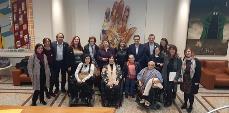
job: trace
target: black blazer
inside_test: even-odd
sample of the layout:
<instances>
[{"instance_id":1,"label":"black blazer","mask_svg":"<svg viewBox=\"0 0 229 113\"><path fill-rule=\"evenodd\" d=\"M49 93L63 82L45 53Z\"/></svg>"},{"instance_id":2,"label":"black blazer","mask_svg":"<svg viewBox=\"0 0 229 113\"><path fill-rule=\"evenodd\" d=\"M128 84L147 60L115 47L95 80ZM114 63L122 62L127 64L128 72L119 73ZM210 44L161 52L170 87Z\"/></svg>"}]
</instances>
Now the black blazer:
<instances>
[{"instance_id":1,"label":"black blazer","mask_svg":"<svg viewBox=\"0 0 229 113\"><path fill-rule=\"evenodd\" d=\"M85 54L81 55L80 56L81 60L78 59L78 60L75 59L74 50L70 45L68 48L67 58L66 61L67 63L67 67L71 67L72 66L77 65L79 64L75 62L82 62L83 56ZM83 50L83 52L84 52L84 51Z\"/></svg>"},{"instance_id":2,"label":"black blazer","mask_svg":"<svg viewBox=\"0 0 229 113\"><path fill-rule=\"evenodd\" d=\"M147 57L148 58L150 58L151 53L150 55L150 49L149 42L148 42L144 44L145 50ZM153 53L154 55L154 52L155 48L159 47L159 44L158 43L154 43L154 48Z\"/></svg>"},{"instance_id":3,"label":"black blazer","mask_svg":"<svg viewBox=\"0 0 229 113\"><path fill-rule=\"evenodd\" d=\"M89 48L89 44L88 44L84 46L84 53L86 54L90 54ZM99 48L95 43L95 51L94 58L96 58L97 53L98 55Z\"/></svg>"},{"instance_id":4,"label":"black blazer","mask_svg":"<svg viewBox=\"0 0 229 113\"><path fill-rule=\"evenodd\" d=\"M64 63L68 62L66 61L68 54L68 47L69 47L68 43L64 42L63 43L63 59ZM51 47L53 51L53 55L54 61L56 61L57 49L57 41L55 41L51 43Z\"/></svg>"},{"instance_id":5,"label":"black blazer","mask_svg":"<svg viewBox=\"0 0 229 113\"><path fill-rule=\"evenodd\" d=\"M195 59L196 64L195 71L194 75L192 79L191 93L196 94L198 93L199 88L199 84L197 85L194 84L196 83L200 83L201 75L201 65L200 61L196 58Z\"/></svg>"},{"instance_id":6,"label":"black blazer","mask_svg":"<svg viewBox=\"0 0 229 113\"><path fill-rule=\"evenodd\" d=\"M135 61L140 63L141 65L140 64L141 69L145 67L146 67L146 66L147 62L146 64L147 60L146 58L147 58L145 53L144 52L144 45L142 44L139 45L138 54L136 54L136 49L135 44L131 44L130 46L129 44L128 52L129 56L131 54L133 54L135 58Z\"/></svg>"}]
</instances>

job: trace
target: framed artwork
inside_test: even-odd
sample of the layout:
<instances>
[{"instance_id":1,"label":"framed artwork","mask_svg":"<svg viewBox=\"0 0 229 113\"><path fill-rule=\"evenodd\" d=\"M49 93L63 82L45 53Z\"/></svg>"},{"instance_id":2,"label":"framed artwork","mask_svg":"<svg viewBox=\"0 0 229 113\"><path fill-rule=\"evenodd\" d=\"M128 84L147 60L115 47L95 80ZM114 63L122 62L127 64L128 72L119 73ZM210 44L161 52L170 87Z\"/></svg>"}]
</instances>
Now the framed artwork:
<instances>
[{"instance_id":1,"label":"framed artwork","mask_svg":"<svg viewBox=\"0 0 229 113\"><path fill-rule=\"evenodd\" d=\"M223 56L227 55L228 44L229 36L229 1L227 0L191 0L190 10L188 27L187 40L186 46L189 47L193 48L193 51L194 49L196 55L218 55Z\"/></svg>"}]
</instances>

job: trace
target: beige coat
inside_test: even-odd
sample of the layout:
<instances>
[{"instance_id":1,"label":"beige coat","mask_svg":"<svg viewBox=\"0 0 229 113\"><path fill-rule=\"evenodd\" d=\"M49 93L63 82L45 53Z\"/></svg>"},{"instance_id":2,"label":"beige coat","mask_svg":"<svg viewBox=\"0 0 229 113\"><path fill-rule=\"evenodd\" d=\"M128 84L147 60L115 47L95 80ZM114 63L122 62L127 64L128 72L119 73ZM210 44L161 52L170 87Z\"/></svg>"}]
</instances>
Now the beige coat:
<instances>
[{"instance_id":1,"label":"beige coat","mask_svg":"<svg viewBox=\"0 0 229 113\"><path fill-rule=\"evenodd\" d=\"M31 76L32 83L34 91L35 90L40 90L40 62L38 58L37 59L36 54L33 54L33 55L29 57L28 64L27 66L28 70L29 76ZM47 57L48 56L44 55L44 65L46 77L46 83L45 85L48 89L50 85L50 71L47 59Z\"/></svg>"}]
</instances>

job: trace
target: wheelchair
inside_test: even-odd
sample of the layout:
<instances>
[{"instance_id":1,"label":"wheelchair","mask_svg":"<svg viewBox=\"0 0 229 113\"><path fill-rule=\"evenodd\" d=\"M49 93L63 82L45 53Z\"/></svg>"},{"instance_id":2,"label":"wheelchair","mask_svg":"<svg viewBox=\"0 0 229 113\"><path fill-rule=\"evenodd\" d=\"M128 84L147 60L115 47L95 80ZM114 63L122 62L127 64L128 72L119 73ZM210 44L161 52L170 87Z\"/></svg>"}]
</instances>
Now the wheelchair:
<instances>
[{"instance_id":1,"label":"wheelchair","mask_svg":"<svg viewBox=\"0 0 229 113\"><path fill-rule=\"evenodd\" d=\"M69 99L69 107L78 106L86 106L90 107L94 106L95 100L95 96L94 92L93 83L94 77L92 77L86 81L84 82L86 83L80 83L82 84L77 83L77 81L74 75L70 75L72 76L69 76L68 83Z\"/></svg>"},{"instance_id":2,"label":"wheelchair","mask_svg":"<svg viewBox=\"0 0 229 113\"><path fill-rule=\"evenodd\" d=\"M120 80L119 85L116 86L116 87L109 89L111 88L107 87L104 81L101 81L101 94L102 106L105 107L113 107L118 108L122 106L123 98L123 80Z\"/></svg>"},{"instance_id":3,"label":"wheelchair","mask_svg":"<svg viewBox=\"0 0 229 113\"><path fill-rule=\"evenodd\" d=\"M152 86L149 92L149 94L145 100L148 100L146 101L150 102L150 106L145 106L145 104L144 103L140 103L140 102L143 97L142 93L140 89L140 87L138 84L137 87L136 101L138 104L139 105L147 109L152 109L157 110L161 108L161 103L162 105L165 101L164 95L165 93L164 89L154 88Z\"/></svg>"}]
</instances>

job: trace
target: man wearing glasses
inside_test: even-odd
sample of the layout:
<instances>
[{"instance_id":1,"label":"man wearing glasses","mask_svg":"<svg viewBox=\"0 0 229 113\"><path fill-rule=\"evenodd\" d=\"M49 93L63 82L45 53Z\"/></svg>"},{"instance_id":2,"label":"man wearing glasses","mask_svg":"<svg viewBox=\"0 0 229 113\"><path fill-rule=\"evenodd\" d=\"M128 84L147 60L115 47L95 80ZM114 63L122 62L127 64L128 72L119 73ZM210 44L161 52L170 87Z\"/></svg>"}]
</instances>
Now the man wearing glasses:
<instances>
[{"instance_id":1,"label":"man wearing glasses","mask_svg":"<svg viewBox=\"0 0 229 113\"><path fill-rule=\"evenodd\" d=\"M134 40L134 44L129 45L128 52L129 55L132 54L134 55L136 61L140 63L140 67L141 69L145 67L146 67L146 56L144 52L144 45L140 43L140 36L138 35L134 35L133 40Z\"/></svg>"}]
</instances>

